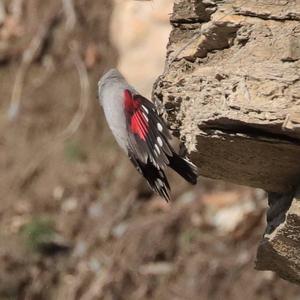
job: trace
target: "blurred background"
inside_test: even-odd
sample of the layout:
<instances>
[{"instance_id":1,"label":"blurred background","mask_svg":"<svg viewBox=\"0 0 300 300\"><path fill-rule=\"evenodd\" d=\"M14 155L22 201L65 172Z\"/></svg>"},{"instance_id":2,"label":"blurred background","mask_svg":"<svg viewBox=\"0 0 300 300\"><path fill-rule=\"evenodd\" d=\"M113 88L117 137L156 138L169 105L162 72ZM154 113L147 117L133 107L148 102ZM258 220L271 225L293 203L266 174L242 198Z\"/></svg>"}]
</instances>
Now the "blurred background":
<instances>
[{"instance_id":1,"label":"blurred background","mask_svg":"<svg viewBox=\"0 0 300 300\"><path fill-rule=\"evenodd\" d=\"M265 227L266 196L262 191L201 178L196 188L189 185L170 172L173 200L169 205L151 191L116 144L105 123L102 112L97 102L97 82L104 71L111 67L118 67L135 87L146 96L150 97L153 82L163 71L170 26L168 20L173 4L171 0L137 1L127 0L0 0L0 191L0 299L127 299L241 299L300 299L300 288L280 279L274 273L254 271L256 249Z\"/></svg>"}]
</instances>

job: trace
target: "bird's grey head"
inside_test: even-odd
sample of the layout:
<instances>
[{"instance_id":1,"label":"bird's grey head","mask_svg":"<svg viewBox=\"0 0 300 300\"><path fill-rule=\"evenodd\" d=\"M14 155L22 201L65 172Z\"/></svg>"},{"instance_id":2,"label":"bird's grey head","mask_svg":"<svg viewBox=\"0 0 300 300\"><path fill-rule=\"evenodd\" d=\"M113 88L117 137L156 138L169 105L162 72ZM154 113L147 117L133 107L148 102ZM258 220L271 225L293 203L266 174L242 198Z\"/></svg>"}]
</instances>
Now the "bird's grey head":
<instances>
[{"instance_id":1,"label":"bird's grey head","mask_svg":"<svg viewBox=\"0 0 300 300\"><path fill-rule=\"evenodd\" d=\"M114 68L112 68L103 75L100 79L98 83L98 95L100 103L102 106L103 94L105 90L108 91L104 88L108 88L112 89L117 87L120 86L120 83L126 84L126 81L122 74L116 69Z\"/></svg>"},{"instance_id":2,"label":"bird's grey head","mask_svg":"<svg viewBox=\"0 0 300 300\"><path fill-rule=\"evenodd\" d=\"M123 75L117 70L118 69L112 68L101 77L98 83L98 86L99 92L107 83L120 80L124 80L124 79Z\"/></svg>"}]
</instances>

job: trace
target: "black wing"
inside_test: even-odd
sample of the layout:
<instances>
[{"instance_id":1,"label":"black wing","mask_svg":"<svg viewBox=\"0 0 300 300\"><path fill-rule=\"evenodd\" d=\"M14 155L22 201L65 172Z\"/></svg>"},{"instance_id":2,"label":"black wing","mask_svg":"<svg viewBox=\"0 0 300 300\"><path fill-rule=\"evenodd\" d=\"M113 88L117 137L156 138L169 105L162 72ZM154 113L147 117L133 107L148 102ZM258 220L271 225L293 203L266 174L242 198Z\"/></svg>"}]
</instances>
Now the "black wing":
<instances>
[{"instance_id":1,"label":"black wing","mask_svg":"<svg viewBox=\"0 0 300 300\"><path fill-rule=\"evenodd\" d=\"M168 141L171 137L168 129L163 119L159 116L153 103L141 96L131 93L128 89L125 92L125 109L129 143L128 152L130 159L137 169L146 179L153 190L157 192L168 201L170 199L169 195L170 187L164 172L165 167L168 165L190 183L195 184L197 180L197 168L192 163L176 154Z\"/></svg>"}]
</instances>

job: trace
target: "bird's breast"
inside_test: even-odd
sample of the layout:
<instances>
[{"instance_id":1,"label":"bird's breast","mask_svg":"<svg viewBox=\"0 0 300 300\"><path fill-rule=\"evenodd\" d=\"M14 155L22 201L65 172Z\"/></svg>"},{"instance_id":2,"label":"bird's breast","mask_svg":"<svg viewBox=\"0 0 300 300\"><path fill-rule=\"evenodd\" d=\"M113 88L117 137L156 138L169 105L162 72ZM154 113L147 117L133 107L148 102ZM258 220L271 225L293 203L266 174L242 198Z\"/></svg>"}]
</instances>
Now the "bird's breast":
<instances>
[{"instance_id":1,"label":"bird's breast","mask_svg":"<svg viewBox=\"0 0 300 300\"><path fill-rule=\"evenodd\" d=\"M102 104L104 112L108 125L112 132L117 142L121 148L127 152L128 134L127 132L126 121L124 110L124 106L122 98L122 93L118 90L111 89L113 90L103 91L102 98L103 96Z\"/></svg>"}]
</instances>

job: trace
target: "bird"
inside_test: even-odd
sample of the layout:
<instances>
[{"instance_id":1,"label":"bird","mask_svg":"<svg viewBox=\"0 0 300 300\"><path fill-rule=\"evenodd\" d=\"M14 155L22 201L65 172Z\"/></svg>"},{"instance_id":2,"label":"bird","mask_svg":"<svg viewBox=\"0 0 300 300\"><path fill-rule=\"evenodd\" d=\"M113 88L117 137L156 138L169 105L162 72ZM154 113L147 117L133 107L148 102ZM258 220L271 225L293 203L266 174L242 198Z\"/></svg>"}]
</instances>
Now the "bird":
<instances>
[{"instance_id":1,"label":"bird","mask_svg":"<svg viewBox=\"0 0 300 300\"><path fill-rule=\"evenodd\" d=\"M123 149L136 169L147 181L151 189L157 193L168 202L170 199L170 193L171 189L165 173L166 168L169 167L175 171L187 181L193 185L197 183L198 171L197 167L185 157L179 156L170 144L171 135L167 126L163 118L159 115L153 102L144 97L131 86L117 69L113 68L106 72L100 79L98 83L98 98L101 106L102 106L107 123L119 146Z\"/></svg>"}]
</instances>

